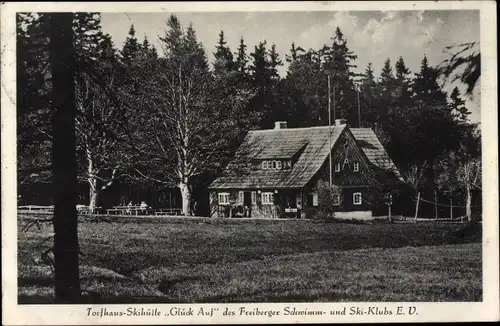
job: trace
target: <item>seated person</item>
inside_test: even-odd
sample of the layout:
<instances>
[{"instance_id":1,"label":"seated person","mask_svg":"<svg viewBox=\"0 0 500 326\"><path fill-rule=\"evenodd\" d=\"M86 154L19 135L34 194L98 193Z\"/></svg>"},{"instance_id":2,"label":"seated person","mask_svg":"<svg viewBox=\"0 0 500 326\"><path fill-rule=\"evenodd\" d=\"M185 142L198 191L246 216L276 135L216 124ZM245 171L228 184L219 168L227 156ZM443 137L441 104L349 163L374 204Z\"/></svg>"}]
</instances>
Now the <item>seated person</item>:
<instances>
[{"instance_id":1,"label":"seated person","mask_svg":"<svg viewBox=\"0 0 500 326\"><path fill-rule=\"evenodd\" d=\"M127 206L126 214L128 215L132 215L132 209L130 209L134 206L133 205L132 201L130 201Z\"/></svg>"},{"instance_id":2,"label":"seated person","mask_svg":"<svg viewBox=\"0 0 500 326\"><path fill-rule=\"evenodd\" d=\"M141 212L145 214L148 212L149 207L146 203L145 201L142 201L140 205Z\"/></svg>"}]
</instances>

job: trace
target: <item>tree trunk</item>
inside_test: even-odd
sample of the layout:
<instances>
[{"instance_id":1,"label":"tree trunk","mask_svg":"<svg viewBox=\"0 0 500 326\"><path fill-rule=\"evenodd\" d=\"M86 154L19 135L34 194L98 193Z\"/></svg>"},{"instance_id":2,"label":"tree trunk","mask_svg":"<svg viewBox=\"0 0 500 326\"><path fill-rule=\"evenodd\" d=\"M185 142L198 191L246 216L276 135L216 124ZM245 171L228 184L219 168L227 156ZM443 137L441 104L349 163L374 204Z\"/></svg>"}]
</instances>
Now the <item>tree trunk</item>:
<instances>
[{"instance_id":1,"label":"tree trunk","mask_svg":"<svg viewBox=\"0 0 500 326\"><path fill-rule=\"evenodd\" d=\"M471 189L469 183L467 183L466 188L466 215L467 219L469 222L472 221L471 206Z\"/></svg>"},{"instance_id":2,"label":"tree trunk","mask_svg":"<svg viewBox=\"0 0 500 326\"><path fill-rule=\"evenodd\" d=\"M187 183L187 180L184 180L179 183L179 187L181 192L182 200L182 211L183 215L188 216L190 215L190 210L191 192Z\"/></svg>"},{"instance_id":3,"label":"tree trunk","mask_svg":"<svg viewBox=\"0 0 500 326\"><path fill-rule=\"evenodd\" d=\"M73 15L69 13L51 13L50 18L50 27L51 31L50 44L50 58L52 73L52 100L54 112L52 118L53 141L52 158L53 163L54 197L54 244L55 278L55 303L76 303L80 301L81 293L79 275L79 250L77 229L78 225L76 206L77 182L77 171L75 121L76 110L75 103L74 76L75 72L72 25Z\"/></svg>"},{"instance_id":4,"label":"tree trunk","mask_svg":"<svg viewBox=\"0 0 500 326\"><path fill-rule=\"evenodd\" d=\"M435 217L436 221L438 218L438 193L436 179L437 181L436 168L436 161L437 160L433 159L433 181L434 195L434 199Z\"/></svg>"},{"instance_id":5,"label":"tree trunk","mask_svg":"<svg viewBox=\"0 0 500 326\"><path fill-rule=\"evenodd\" d=\"M97 187L97 179L95 178L90 177L88 180L89 186L89 211L93 213L95 212L97 206L98 200L99 190Z\"/></svg>"},{"instance_id":6,"label":"tree trunk","mask_svg":"<svg viewBox=\"0 0 500 326\"><path fill-rule=\"evenodd\" d=\"M89 211L93 213L94 213L97 206L99 190L98 185L97 172L94 168L94 162L92 156L90 152L87 153L88 167L88 173L89 195Z\"/></svg>"},{"instance_id":7,"label":"tree trunk","mask_svg":"<svg viewBox=\"0 0 500 326\"><path fill-rule=\"evenodd\" d=\"M438 218L438 207L437 202L438 204L438 198L437 189L434 189L434 200L435 216L436 221Z\"/></svg>"}]
</instances>

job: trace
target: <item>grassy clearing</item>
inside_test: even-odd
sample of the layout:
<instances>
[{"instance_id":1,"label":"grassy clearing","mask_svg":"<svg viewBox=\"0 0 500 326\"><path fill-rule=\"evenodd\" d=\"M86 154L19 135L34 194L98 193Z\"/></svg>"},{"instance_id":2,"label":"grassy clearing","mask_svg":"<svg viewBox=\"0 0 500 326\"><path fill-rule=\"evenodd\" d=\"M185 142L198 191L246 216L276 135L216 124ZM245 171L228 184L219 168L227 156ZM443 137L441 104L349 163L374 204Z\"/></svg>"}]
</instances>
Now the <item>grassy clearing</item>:
<instances>
[{"instance_id":1,"label":"grassy clearing","mask_svg":"<svg viewBox=\"0 0 500 326\"><path fill-rule=\"evenodd\" d=\"M481 232L476 227L464 233L461 226L445 224L323 224L304 221L253 221L194 219L145 220L138 219L109 223L80 223L80 242L84 255L81 262L82 285L84 289L100 293L105 302L244 302L267 301L279 302L348 301L481 301ZM38 245L51 230L33 230L19 234L19 302L50 302L53 295L52 288L53 281L51 269L36 261L42 247L49 244ZM470 244L446 245L465 242Z\"/></svg>"}]
</instances>

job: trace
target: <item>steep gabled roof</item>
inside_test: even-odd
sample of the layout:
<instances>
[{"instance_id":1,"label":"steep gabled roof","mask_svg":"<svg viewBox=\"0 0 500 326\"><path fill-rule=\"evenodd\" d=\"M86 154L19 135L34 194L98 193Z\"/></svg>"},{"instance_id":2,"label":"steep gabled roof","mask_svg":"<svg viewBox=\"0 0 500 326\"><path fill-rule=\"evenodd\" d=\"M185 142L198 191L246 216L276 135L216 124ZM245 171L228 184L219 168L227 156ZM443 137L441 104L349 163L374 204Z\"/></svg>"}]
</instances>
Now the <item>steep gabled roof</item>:
<instances>
[{"instance_id":1,"label":"steep gabled roof","mask_svg":"<svg viewBox=\"0 0 500 326\"><path fill-rule=\"evenodd\" d=\"M371 128L349 128L354 137L361 148L367 157L370 162L377 167L385 171L391 171L395 173L400 178L400 174L396 166L391 159L387 153L384 147L381 143L379 139Z\"/></svg>"},{"instance_id":2,"label":"steep gabled roof","mask_svg":"<svg viewBox=\"0 0 500 326\"><path fill-rule=\"evenodd\" d=\"M306 185L321 167L340 135L345 130L345 125L331 127L331 148L330 145L329 134L330 126L319 127L250 131L236 154L235 160L229 164L220 177L213 182L210 188L300 188ZM291 159L295 154L299 154L298 159L290 170L271 170L254 169L250 163L255 160L272 159Z\"/></svg>"}]
</instances>

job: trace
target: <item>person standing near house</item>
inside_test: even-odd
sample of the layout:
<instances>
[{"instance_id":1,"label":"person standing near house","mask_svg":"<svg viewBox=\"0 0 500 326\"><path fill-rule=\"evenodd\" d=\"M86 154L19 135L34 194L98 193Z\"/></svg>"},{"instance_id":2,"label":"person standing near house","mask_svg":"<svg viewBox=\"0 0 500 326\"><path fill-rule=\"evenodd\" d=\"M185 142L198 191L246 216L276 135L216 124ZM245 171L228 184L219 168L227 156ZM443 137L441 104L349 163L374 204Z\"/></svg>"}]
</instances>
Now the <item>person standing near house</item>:
<instances>
[{"instance_id":1,"label":"person standing near house","mask_svg":"<svg viewBox=\"0 0 500 326\"><path fill-rule=\"evenodd\" d=\"M197 202L195 199L193 202L191 214L192 216L196 216L197 210Z\"/></svg>"},{"instance_id":2,"label":"person standing near house","mask_svg":"<svg viewBox=\"0 0 500 326\"><path fill-rule=\"evenodd\" d=\"M297 210L296 214L296 218L299 219L301 218L302 208L301 204L299 201L297 204L296 210Z\"/></svg>"}]
</instances>

